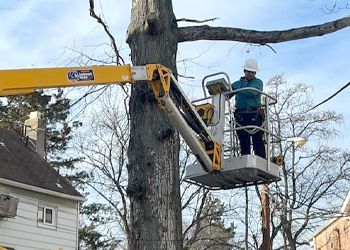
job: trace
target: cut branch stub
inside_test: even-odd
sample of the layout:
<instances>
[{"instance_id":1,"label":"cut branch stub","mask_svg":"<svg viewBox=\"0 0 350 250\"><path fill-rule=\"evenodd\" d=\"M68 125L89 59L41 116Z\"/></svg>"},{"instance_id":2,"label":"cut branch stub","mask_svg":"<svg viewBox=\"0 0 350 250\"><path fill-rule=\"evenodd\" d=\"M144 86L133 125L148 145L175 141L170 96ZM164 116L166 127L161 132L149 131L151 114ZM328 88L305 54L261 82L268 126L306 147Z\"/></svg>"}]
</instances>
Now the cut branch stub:
<instances>
[{"instance_id":1,"label":"cut branch stub","mask_svg":"<svg viewBox=\"0 0 350 250\"><path fill-rule=\"evenodd\" d=\"M156 14L155 12L152 12L148 14L146 24L146 31L148 34L155 35L161 33L163 27L162 23L159 18Z\"/></svg>"}]
</instances>

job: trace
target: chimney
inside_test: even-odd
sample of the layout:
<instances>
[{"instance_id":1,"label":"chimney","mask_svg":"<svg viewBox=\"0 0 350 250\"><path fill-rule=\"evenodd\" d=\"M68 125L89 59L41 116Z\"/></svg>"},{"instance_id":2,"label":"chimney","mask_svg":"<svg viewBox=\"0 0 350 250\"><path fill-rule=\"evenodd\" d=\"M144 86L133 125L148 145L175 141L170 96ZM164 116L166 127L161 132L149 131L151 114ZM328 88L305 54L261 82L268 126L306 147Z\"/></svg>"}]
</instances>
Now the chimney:
<instances>
[{"instance_id":1,"label":"chimney","mask_svg":"<svg viewBox=\"0 0 350 250\"><path fill-rule=\"evenodd\" d=\"M45 158L45 120L41 118L41 113L37 111L33 112L30 112L29 119L25 120L25 136L29 138L29 142L33 147L33 148L41 157Z\"/></svg>"}]
</instances>

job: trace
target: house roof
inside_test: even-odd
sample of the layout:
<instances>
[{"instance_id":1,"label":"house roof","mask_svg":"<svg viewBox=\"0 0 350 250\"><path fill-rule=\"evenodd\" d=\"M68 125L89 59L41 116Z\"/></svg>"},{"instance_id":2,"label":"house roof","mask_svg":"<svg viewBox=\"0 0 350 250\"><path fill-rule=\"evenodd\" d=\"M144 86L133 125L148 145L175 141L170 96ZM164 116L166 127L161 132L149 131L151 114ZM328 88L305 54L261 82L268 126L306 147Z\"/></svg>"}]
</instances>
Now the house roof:
<instances>
[{"instance_id":1,"label":"house roof","mask_svg":"<svg viewBox=\"0 0 350 250\"><path fill-rule=\"evenodd\" d=\"M313 239L313 238L320 234L322 232L335 222L340 218L342 217L336 217L338 218L333 218L328 220L319 228L315 231L309 239L311 242Z\"/></svg>"},{"instance_id":2,"label":"house roof","mask_svg":"<svg viewBox=\"0 0 350 250\"><path fill-rule=\"evenodd\" d=\"M54 191L50 194L59 193L66 195L65 197L74 196L81 198L82 196L74 187L35 152L28 147L25 143L16 133L0 127L0 178L3 179L8 180L12 183L16 183L27 184L22 186L28 187L32 186L40 189Z\"/></svg>"},{"instance_id":3,"label":"house roof","mask_svg":"<svg viewBox=\"0 0 350 250\"><path fill-rule=\"evenodd\" d=\"M336 221L344 216L349 216L350 214L350 190L349 190L340 210L340 213L334 218L329 220L324 224L323 224L316 232L315 231L310 239L311 241L313 236L314 237L321 233L322 231L326 229Z\"/></svg>"},{"instance_id":4,"label":"house roof","mask_svg":"<svg viewBox=\"0 0 350 250\"><path fill-rule=\"evenodd\" d=\"M340 212L344 214L350 214L350 190L349 190L347 195L342 205Z\"/></svg>"}]
</instances>

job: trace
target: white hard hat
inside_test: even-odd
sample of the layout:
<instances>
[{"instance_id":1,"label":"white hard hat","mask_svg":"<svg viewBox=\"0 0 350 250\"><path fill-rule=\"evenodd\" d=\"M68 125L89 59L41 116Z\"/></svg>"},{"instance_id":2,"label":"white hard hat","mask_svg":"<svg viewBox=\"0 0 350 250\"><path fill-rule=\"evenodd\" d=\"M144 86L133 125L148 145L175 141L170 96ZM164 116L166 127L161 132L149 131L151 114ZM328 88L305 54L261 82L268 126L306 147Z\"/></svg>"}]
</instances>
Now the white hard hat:
<instances>
[{"instance_id":1,"label":"white hard hat","mask_svg":"<svg viewBox=\"0 0 350 250\"><path fill-rule=\"evenodd\" d=\"M256 72L258 71L258 64L256 60L254 59L250 59L246 60L246 61L243 67L245 71L246 70Z\"/></svg>"}]
</instances>

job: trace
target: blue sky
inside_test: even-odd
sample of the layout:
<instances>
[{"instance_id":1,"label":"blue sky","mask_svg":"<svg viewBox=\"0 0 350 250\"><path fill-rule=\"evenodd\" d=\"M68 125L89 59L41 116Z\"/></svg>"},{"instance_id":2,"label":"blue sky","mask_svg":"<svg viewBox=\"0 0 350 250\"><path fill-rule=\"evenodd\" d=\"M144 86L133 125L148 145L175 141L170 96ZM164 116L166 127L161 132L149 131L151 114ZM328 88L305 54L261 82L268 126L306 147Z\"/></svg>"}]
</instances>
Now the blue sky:
<instances>
[{"instance_id":1,"label":"blue sky","mask_svg":"<svg viewBox=\"0 0 350 250\"><path fill-rule=\"evenodd\" d=\"M201 41L179 44L178 61L191 58L195 59L178 64L180 73L195 78L191 80L179 79L189 95L197 95L200 90L201 79L204 75L218 71L228 72L232 81L241 75L241 66L245 59L252 57L256 58L260 65L259 77L265 81L282 72L289 82L304 82L313 87L312 97L316 104L333 93L350 80L349 60L350 56L349 42L350 27L335 33L320 37L271 45L277 53L266 47L250 46L244 43L228 42ZM17 68L65 66L70 63L70 59L75 56L69 49L79 50L97 57L105 52L106 47L97 49L94 45L110 42L108 38L96 21L89 17L88 0L14 0L10 1L0 0L0 52L1 56L0 69ZM173 6L177 18L204 19L218 17L219 19L208 24L214 26L227 26L259 30L280 30L323 23L350 14L345 10L330 14L325 13L322 9L326 3L331 6L332 1L303 0L287 1L255 0L240 1L224 0L173 0ZM95 0L96 11L103 15L116 39L124 57L128 62L129 54L128 47L125 43L126 32L130 16L131 0ZM350 112L348 98L350 89L347 89L320 108L336 110L344 115L345 123L340 129L341 136L337 141L349 149ZM192 25L186 23L179 25Z\"/></svg>"}]
</instances>

